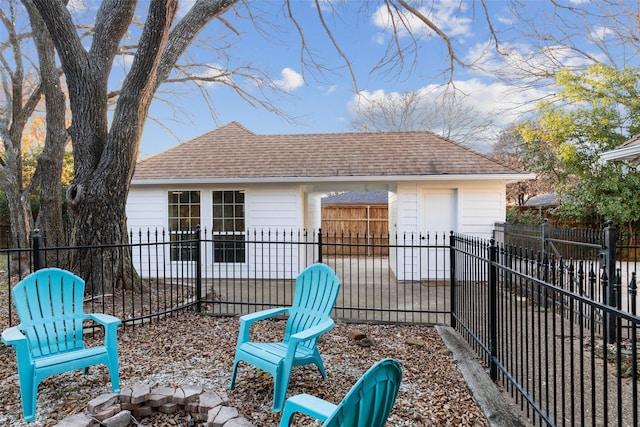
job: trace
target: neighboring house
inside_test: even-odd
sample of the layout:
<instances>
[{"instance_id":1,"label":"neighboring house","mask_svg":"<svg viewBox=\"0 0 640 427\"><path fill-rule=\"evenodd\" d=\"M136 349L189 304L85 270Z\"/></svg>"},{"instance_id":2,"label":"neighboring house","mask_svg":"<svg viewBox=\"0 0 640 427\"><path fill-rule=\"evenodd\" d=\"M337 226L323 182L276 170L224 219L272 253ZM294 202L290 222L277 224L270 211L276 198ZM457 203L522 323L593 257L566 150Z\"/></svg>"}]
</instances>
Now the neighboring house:
<instances>
[{"instance_id":1,"label":"neighboring house","mask_svg":"<svg viewBox=\"0 0 640 427\"><path fill-rule=\"evenodd\" d=\"M133 229L165 229L177 242L184 236L190 238L189 230L199 225L213 233L232 234L240 241L252 230L317 230L321 223L321 197L331 192L358 191L384 191L388 192L389 234L411 235L417 240L421 234L453 231L489 238L495 222L506 220L506 183L534 178L533 176L503 165L482 154L430 132L380 132L316 134L260 135L253 133L235 121L226 125L139 162L136 166L127 201L128 226ZM239 251L214 251L208 264L224 263L248 276L262 273L248 261L252 257ZM411 261L390 263L411 271ZM171 251L172 262L180 263L180 251ZM399 280L405 277L405 271L395 271ZM294 277L299 271L289 271L281 274ZM393 251L389 257L403 256Z\"/></svg>"},{"instance_id":2,"label":"neighboring house","mask_svg":"<svg viewBox=\"0 0 640 427\"><path fill-rule=\"evenodd\" d=\"M625 160L630 161L632 165L636 166L640 164L640 135L636 135L617 148L603 153L600 155L601 159L606 161Z\"/></svg>"},{"instance_id":3,"label":"neighboring house","mask_svg":"<svg viewBox=\"0 0 640 427\"><path fill-rule=\"evenodd\" d=\"M553 208L557 207L561 205L561 199L559 195L555 193L548 193L544 194L538 195L532 197L525 202L523 206L526 207L531 208L531 207L540 209L549 208Z\"/></svg>"}]
</instances>

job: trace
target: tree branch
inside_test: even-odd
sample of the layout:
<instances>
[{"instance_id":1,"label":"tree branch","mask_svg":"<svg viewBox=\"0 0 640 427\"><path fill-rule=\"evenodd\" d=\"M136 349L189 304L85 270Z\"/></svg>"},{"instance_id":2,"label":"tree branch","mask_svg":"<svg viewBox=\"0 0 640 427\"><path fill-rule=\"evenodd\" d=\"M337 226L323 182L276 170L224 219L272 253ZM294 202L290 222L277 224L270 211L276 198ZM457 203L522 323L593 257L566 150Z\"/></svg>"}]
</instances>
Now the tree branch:
<instances>
[{"instance_id":1,"label":"tree branch","mask_svg":"<svg viewBox=\"0 0 640 427\"><path fill-rule=\"evenodd\" d=\"M168 77L180 57L186 50L195 38L205 26L212 19L221 15L234 5L239 0L197 0L187 14L176 24L169 37L166 47L163 52L158 69L156 83L156 87L163 83Z\"/></svg>"}]
</instances>

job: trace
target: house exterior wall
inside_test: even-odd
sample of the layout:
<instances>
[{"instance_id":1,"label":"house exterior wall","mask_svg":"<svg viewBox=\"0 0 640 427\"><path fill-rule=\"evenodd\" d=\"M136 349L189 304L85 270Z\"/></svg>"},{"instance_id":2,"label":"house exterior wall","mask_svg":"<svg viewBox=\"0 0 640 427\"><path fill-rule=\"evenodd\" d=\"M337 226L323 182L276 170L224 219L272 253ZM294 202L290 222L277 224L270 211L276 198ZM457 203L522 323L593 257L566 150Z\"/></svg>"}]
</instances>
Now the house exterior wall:
<instances>
[{"instance_id":1,"label":"house exterior wall","mask_svg":"<svg viewBox=\"0 0 640 427\"><path fill-rule=\"evenodd\" d=\"M406 239L407 244L418 245L422 241L424 245L446 245L451 231L490 239L495 222L504 221L506 213L506 182L485 180L487 181L455 181L407 182L398 184L396 210L398 239ZM441 271L430 271L428 265L448 265L441 263L429 263L431 258L444 256L444 251L435 249L422 254L412 250L405 251L399 246L396 256L404 261L393 263L398 280L420 280L424 277L416 277L417 272L422 272L430 278L448 279L448 272L446 268ZM448 224L445 229L434 229L429 224ZM438 201L437 205L430 207L426 206L431 200ZM421 238L429 239L426 244ZM390 222L392 213L390 206Z\"/></svg>"},{"instance_id":2,"label":"house exterior wall","mask_svg":"<svg viewBox=\"0 0 640 427\"><path fill-rule=\"evenodd\" d=\"M243 191L245 195L245 226L249 239L280 241L298 240L298 232L304 232L304 193L299 185L284 185L213 186L199 185L150 186L131 186L127 203L127 216L128 226L134 235L134 241L141 232L143 242L161 240L163 236L156 237L155 232L164 233L164 240L169 242L168 215L168 193L172 191L200 191L200 210L202 234L203 238L211 238L212 220L212 191L231 190ZM250 250L255 252L246 254L246 259L271 259L272 264L276 262L276 256L282 278L295 278L301 269L298 253L291 249L291 245L284 245L280 248L271 247L271 253L259 253L261 245L250 245ZM263 269L269 271L270 264L254 265L250 262L242 263L213 264L212 254L207 253L208 259L204 259L208 277L260 277ZM134 259L140 265L148 266L149 272L138 272L143 277L154 276L159 268L168 271L172 268L184 267L185 261L174 261L167 264L157 262L155 254L133 253ZM163 257L166 261L170 259L170 245L166 244Z\"/></svg>"},{"instance_id":3,"label":"house exterior wall","mask_svg":"<svg viewBox=\"0 0 640 427\"><path fill-rule=\"evenodd\" d=\"M389 224L388 228L390 236L390 239L394 239L397 233L398 205L398 196L397 191L388 191L388 218ZM393 268L397 263L397 248L391 247L389 250L389 263ZM396 273L395 269L393 273Z\"/></svg>"},{"instance_id":4,"label":"house exterior wall","mask_svg":"<svg viewBox=\"0 0 640 427\"><path fill-rule=\"evenodd\" d=\"M127 207L128 226L135 234L164 229L168 242L168 191L200 190L201 194L201 227L209 232L203 235L209 238L212 224L212 190L239 190L245 193L245 224L249 239L254 239L254 234L269 231L268 235L258 234L257 239L283 240L283 233L287 233L286 241L298 239L298 232L316 233L321 223L321 194L317 192L306 193L304 185L292 184L255 184L242 186L216 185L131 186ZM493 180L459 181L399 182L389 194L389 232L391 238L407 239L407 245L428 244L419 237L429 235L429 244L434 244L431 236L438 235L438 245L447 245L450 230L489 239L495 222L504 221L506 212L505 182ZM300 254L287 244L277 250L262 254L258 245L251 245L253 253L247 253L246 259L270 259L270 264L254 265L250 262L221 264L205 259L208 277L261 277L263 270L278 271L282 278L295 278L302 267ZM448 278L448 270L432 272L425 268L431 257L441 257L446 252L432 250L427 254L400 248L390 250L390 263L398 280L422 280L415 272L424 271L429 277ZM155 270L184 267L184 261L161 265L152 258L155 254L133 254L142 261L138 264L148 266L150 272L139 272L143 277L156 274ZM435 224L447 224L441 229L428 229ZM170 246L166 245L164 259L169 259ZM287 268L271 268L276 263ZM143 237L153 241L155 236Z\"/></svg>"},{"instance_id":5,"label":"house exterior wall","mask_svg":"<svg viewBox=\"0 0 640 427\"><path fill-rule=\"evenodd\" d=\"M321 225L321 199L324 193L306 193L305 217L304 228L310 231L319 229Z\"/></svg>"}]
</instances>

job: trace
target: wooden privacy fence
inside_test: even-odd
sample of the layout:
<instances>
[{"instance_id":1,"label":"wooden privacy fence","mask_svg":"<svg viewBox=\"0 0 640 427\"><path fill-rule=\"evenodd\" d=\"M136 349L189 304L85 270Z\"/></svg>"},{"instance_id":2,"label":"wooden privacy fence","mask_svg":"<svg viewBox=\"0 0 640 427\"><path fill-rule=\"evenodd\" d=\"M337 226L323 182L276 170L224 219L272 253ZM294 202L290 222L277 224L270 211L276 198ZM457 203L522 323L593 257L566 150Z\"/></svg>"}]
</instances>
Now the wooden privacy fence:
<instances>
[{"instance_id":1,"label":"wooden privacy fence","mask_svg":"<svg viewBox=\"0 0 640 427\"><path fill-rule=\"evenodd\" d=\"M322 232L326 245L323 251L325 255L349 255L388 256L389 252L388 204L338 204L336 205L323 205L321 222Z\"/></svg>"}]
</instances>

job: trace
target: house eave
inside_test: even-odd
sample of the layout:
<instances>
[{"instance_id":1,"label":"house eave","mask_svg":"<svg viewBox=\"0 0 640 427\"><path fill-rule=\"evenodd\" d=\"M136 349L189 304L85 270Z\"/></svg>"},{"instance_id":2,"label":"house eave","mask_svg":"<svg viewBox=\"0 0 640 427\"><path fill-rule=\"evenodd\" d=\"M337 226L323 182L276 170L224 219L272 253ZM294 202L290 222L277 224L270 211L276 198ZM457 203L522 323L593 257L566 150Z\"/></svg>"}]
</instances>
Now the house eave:
<instances>
[{"instance_id":1,"label":"house eave","mask_svg":"<svg viewBox=\"0 0 640 427\"><path fill-rule=\"evenodd\" d=\"M395 182L418 181L455 181L500 180L509 183L535 179L535 174L521 173L523 174L459 174L455 175L451 174L429 175L412 175L404 176L400 175L390 176L343 176L321 177L262 177L202 178L189 178L185 179L175 178L141 179L132 178L131 185L170 185L217 184L263 184L286 183L299 183L306 184L310 183L369 182Z\"/></svg>"},{"instance_id":2,"label":"house eave","mask_svg":"<svg viewBox=\"0 0 640 427\"><path fill-rule=\"evenodd\" d=\"M640 161L640 145L631 145L627 147L621 147L616 149L601 153L600 158L605 161L626 160L632 161L634 164L638 164Z\"/></svg>"}]
</instances>

